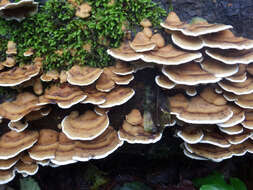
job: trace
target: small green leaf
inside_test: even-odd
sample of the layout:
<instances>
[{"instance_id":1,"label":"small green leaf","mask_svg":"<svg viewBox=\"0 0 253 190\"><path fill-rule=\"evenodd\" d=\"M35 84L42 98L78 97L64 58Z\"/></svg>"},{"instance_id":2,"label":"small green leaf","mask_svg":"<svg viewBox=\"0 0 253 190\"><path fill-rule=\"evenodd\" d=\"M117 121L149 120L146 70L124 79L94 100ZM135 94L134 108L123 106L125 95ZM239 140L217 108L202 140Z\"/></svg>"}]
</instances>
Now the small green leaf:
<instances>
[{"instance_id":1,"label":"small green leaf","mask_svg":"<svg viewBox=\"0 0 253 190\"><path fill-rule=\"evenodd\" d=\"M29 177L25 178L21 178L20 181L20 189L23 190L40 190L40 188L38 184L33 178Z\"/></svg>"},{"instance_id":2,"label":"small green leaf","mask_svg":"<svg viewBox=\"0 0 253 190\"><path fill-rule=\"evenodd\" d=\"M129 183L125 183L122 187L117 187L112 190L152 190L151 188L144 184L140 182L133 182Z\"/></svg>"},{"instance_id":3,"label":"small green leaf","mask_svg":"<svg viewBox=\"0 0 253 190\"><path fill-rule=\"evenodd\" d=\"M235 190L247 190L247 187L246 186L240 179L236 178L230 178L230 182L232 186L233 186Z\"/></svg>"}]
</instances>

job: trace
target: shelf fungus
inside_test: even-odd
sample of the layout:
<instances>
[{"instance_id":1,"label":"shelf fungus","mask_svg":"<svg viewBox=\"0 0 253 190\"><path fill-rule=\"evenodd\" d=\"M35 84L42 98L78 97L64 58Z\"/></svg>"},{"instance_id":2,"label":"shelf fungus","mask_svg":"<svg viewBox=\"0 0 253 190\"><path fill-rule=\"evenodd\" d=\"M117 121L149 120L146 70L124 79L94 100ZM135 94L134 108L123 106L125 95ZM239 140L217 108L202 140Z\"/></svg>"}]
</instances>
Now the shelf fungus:
<instances>
[{"instance_id":1,"label":"shelf fungus","mask_svg":"<svg viewBox=\"0 0 253 190\"><path fill-rule=\"evenodd\" d=\"M144 114L142 117L139 111L134 109L126 116L126 120L123 123L123 124L118 133L120 139L127 142L132 144L136 143L145 144L154 143L160 140L162 136L162 132L159 132L155 133L151 131L146 131L153 127L149 125L154 125L154 121L153 123L152 118L148 117L147 119L144 118Z\"/></svg>"},{"instance_id":2,"label":"shelf fungus","mask_svg":"<svg viewBox=\"0 0 253 190\"><path fill-rule=\"evenodd\" d=\"M162 88L167 89L172 89L177 85L169 79L164 75L159 75L155 77L155 80L156 84Z\"/></svg>"},{"instance_id":3,"label":"shelf fungus","mask_svg":"<svg viewBox=\"0 0 253 190\"><path fill-rule=\"evenodd\" d=\"M39 97L39 101L38 105L44 105L49 104L51 103L56 104L61 108L65 109L70 108L70 107L83 101L88 96L77 86L73 86L69 84L65 83L57 85L53 85L45 90L45 93L41 96Z\"/></svg>"},{"instance_id":4,"label":"shelf fungus","mask_svg":"<svg viewBox=\"0 0 253 190\"><path fill-rule=\"evenodd\" d=\"M90 67L88 66L81 67L81 66L76 65L71 68L71 69L67 71L67 79L68 83L69 83L73 85L83 86L87 86L95 82L100 76L103 72L103 69Z\"/></svg>"},{"instance_id":5,"label":"shelf fungus","mask_svg":"<svg viewBox=\"0 0 253 190\"><path fill-rule=\"evenodd\" d=\"M95 112L87 110L84 114L80 114L76 111L71 112L70 115L66 116L61 122L62 128L63 133L69 138L73 140L91 140L99 136L100 135L108 128L109 124L109 119L107 115L108 114L102 115L97 115Z\"/></svg>"},{"instance_id":6,"label":"shelf fungus","mask_svg":"<svg viewBox=\"0 0 253 190\"><path fill-rule=\"evenodd\" d=\"M124 104L125 103L129 100L134 96L135 92L132 88L126 87L120 87L113 89L113 90L106 94L105 99L106 97L106 102L102 104L98 105L101 108L108 108Z\"/></svg>"},{"instance_id":7,"label":"shelf fungus","mask_svg":"<svg viewBox=\"0 0 253 190\"><path fill-rule=\"evenodd\" d=\"M227 121L226 122L217 124L219 126L223 128L228 128L236 125L239 124L244 121L245 117L245 110L239 107L240 106L233 105L229 105L229 106L231 109L233 113L233 116Z\"/></svg>"},{"instance_id":8,"label":"shelf fungus","mask_svg":"<svg viewBox=\"0 0 253 190\"><path fill-rule=\"evenodd\" d=\"M33 111L37 109L40 109L40 106L38 106L39 101L38 97L28 92L24 92L19 94L18 94L16 99L12 101L8 102L3 102L5 103L0 104L0 116L4 118L6 118L12 121L13 122L21 120L24 116Z\"/></svg>"},{"instance_id":9,"label":"shelf fungus","mask_svg":"<svg viewBox=\"0 0 253 190\"><path fill-rule=\"evenodd\" d=\"M249 49L253 48L253 40L241 37L237 37L229 30L224 30L219 32L206 35L205 34L202 38L204 42L206 47L224 49L236 49L238 50Z\"/></svg>"},{"instance_id":10,"label":"shelf fungus","mask_svg":"<svg viewBox=\"0 0 253 190\"><path fill-rule=\"evenodd\" d=\"M28 150L29 154L29 155L32 159L40 161L48 159L52 159L55 158L55 153L58 146L58 143L59 133L54 130L50 129L41 129L39 132L39 136L38 140L34 146Z\"/></svg>"},{"instance_id":11,"label":"shelf fungus","mask_svg":"<svg viewBox=\"0 0 253 190\"><path fill-rule=\"evenodd\" d=\"M58 147L57 148L55 152L55 158L51 159L51 162L55 165L50 165L52 166L56 166L56 167L60 165L65 165L75 163L78 161L72 159L75 154L75 146L76 142L68 138L65 134L61 132L59 135Z\"/></svg>"},{"instance_id":12,"label":"shelf fungus","mask_svg":"<svg viewBox=\"0 0 253 190\"><path fill-rule=\"evenodd\" d=\"M92 140L86 141L78 141L76 142L75 151L75 156L73 156L74 161L75 160L82 161L87 161L91 159L99 159L107 157L110 154L123 145L123 141L119 139L116 129L115 131L110 125L101 135Z\"/></svg>"},{"instance_id":13,"label":"shelf fungus","mask_svg":"<svg viewBox=\"0 0 253 190\"><path fill-rule=\"evenodd\" d=\"M17 132L21 132L25 130L28 126L29 124L25 121L24 121L18 120L20 121L12 122L11 121L8 123L8 127L12 130L13 130Z\"/></svg>"},{"instance_id":14,"label":"shelf fungus","mask_svg":"<svg viewBox=\"0 0 253 190\"><path fill-rule=\"evenodd\" d=\"M20 22L21 21L27 17L36 14L38 10L38 7L39 3L34 1L35 0L20 0L19 2L9 3L3 4L5 5L0 6L0 16L6 19L7 20L16 20Z\"/></svg>"},{"instance_id":15,"label":"shelf fungus","mask_svg":"<svg viewBox=\"0 0 253 190\"><path fill-rule=\"evenodd\" d=\"M37 131L24 131L19 133L14 131L11 131L4 134L0 137L0 159L7 159L12 158L16 156L23 151L30 148L31 147L37 142L39 135Z\"/></svg>"},{"instance_id":16,"label":"shelf fungus","mask_svg":"<svg viewBox=\"0 0 253 190\"><path fill-rule=\"evenodd\" d=\"M178 119L183 121L187 123L200 124L216 124L225 122L229 120L233 115L233 113L231 109L227 104L226 106L226 101L221 95L213 96L209 94L211 93L205 93L201 92L199 96L196 96L187 101L181 94L180 99L176 98L176 97L169 98L170 103L171 107L171 114L175 114ZM177 100L178 99L178 103L173 101ZM205 90L208 91L210 90Z\"/></svg>"},{"instance_id":17,"label":"shelf fungus","mask_svg":"<svg viewBox=\"0 0 253 190\"><path fill-rule=\"evenodd\" d=\"M118 85L128 85L134 78L133 74L123 75L118 75L113 72L114 68L115 67L107 67L105 68L104 68L103 72L99 78L96 82L96 88L98 91L105 92L109 92L113 89Z\"/></svg>"},{"instance_id":18,"label":"shelf fungus","mask_svg":"<svg viewBox=\"0 0 253 190\"><path fill-rule=\"evenodd\" d=\"M39 74L41 66L39 63L35 63L35 64L20 66L16 66L12 68L9 70L0 72L0 86L16 86L24 82L29 80L33 77Z\"/></svg>"},{"instance_id":19,"label":"shelf fungus","mask_svg":"<svg viewBox=\"0 0 253 190\"><path fill-rule=\"evenodd\" d=\"M174 66L164 66L162 70L162 73L172 81L177 84L190 85L196 85L204 83L215 83L221 80L221 78L214 75L203 70L202 69L199 64L194 62L189 62L191 63L186 63L182 65Z\"/></svg>"}]
</instances>

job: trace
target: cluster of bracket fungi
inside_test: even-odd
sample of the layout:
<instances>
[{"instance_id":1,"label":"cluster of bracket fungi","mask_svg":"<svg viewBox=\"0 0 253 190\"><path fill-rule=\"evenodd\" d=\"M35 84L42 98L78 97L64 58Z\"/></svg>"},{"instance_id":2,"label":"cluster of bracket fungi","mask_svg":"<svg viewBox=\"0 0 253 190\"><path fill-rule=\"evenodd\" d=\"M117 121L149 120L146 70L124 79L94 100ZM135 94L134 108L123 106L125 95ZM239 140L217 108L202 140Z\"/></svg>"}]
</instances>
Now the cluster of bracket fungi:
<instances>
[{"instance_id":1,"label":"cluster of bracket fungi","mask_svg":"<svg viewBox=\"0 0 253 190\"><path fill-rule=\"evenodd\" d=\"M1 63L0 80L0 86L15 88L19 92L16 99L3 102L0 106L0 115L2 119L2 125L6 124L9 128L0 138L0 184L7 183L13 179L16 173L20 173L25 176L34 174L38 171L39 165L56 167L81 161L104 158L113 152L125 142L131 143L153 143L159 141L162 135L162 131L150 132L144 128L152 122L151 116L136 109L127 114L118 132L111 124L108 113L112 107L119 106L126 103L135 95L135 91L128 85L134 78L133 73L142 67L157 66L161 73L154 79L157 85L168 92L167 102L163 102L170 105L170 112L172 119L166 126L175 126L176 135L184 141L182 146L186 156L194 159L220 161L235 156L243 155L247 152L253 152L252 130L253 126L253 82L253 69L250 63L253 62L253 41L245 38L235 36L230 30L233 26L220 24L210 24L201 19L195 19L190 23L182 22L174 12L170 12L167 18L161 25L164 29L164 34L156 33L151 29L152 25L147 19L142 21L143 30L137 33L133 40L126 39L119 48L109 49L107 53L117 59L115 66L107 67L102 69L76 65L67 71L53 71L43 72L42 65L43 58L36 57L31 65L17 66L15 57L17 50L15 42L9 41L6 53L7 57L5 61ZM88 104L93 106L85 106L78 110L72 110L63 117L57 126L42 129L31 126L42 118L48 118L52 111L52 104L58 105L59 109L69 110L76 105ZM23 56L33 56L33 50L29 49ZM47 84L47 89L43 88L43 84Z\"/></svg>"},{"instance_id":2,"label":"cluster of bracket fungi","mask_svg":"<svg viewBox=\"0 0 253 190\"><path fill-rule=\"evenodd\" d=\"M217 162L236 156L241 156L248 152L253 153L253 147L252 133L253 125L253 82L252 70L253 54L253 41L242 37L236 37L231 30L232 26L220 24L211 24L200 18L193 18L190 23L182 22L174 12L170 12L166 20L160 24L164 30L164 35L152 31L151 24L147 21L142 21L143 30L135 35L133 40L126 40L118 49L109 49L108 53L115 58L127 62L134 64L137 60L155 65L160 69L160 74L154 79L157 85L168 92L167 101L166 103L170 105L170 113L173 119L169 125L175 125L176 136L182 139L184 142L182 146L185 155L193 159L206 160L211 160Z\"/></svg>"}]
</instances>

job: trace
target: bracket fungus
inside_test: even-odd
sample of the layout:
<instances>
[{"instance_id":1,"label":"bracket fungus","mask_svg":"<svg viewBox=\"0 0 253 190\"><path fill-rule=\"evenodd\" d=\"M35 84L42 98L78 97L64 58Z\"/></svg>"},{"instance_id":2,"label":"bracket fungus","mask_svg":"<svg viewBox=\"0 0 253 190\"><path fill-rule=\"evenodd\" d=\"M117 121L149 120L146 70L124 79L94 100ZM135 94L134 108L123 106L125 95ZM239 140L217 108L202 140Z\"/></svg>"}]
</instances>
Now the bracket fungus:
<instances>
[{"instance_id":1,"label":"bracket fungus","mask_svg":"<svg viewBox=\"0 0 253 190\"><path fill-rule=\"evenodd\" d=\"M87 111L83 114L79 115L79 113L75 111L73 111L67 116L63 119L61 124L63 133L69 138L73 140L91 140L97 137L103 133L107 128L109 125L109 119L107 115L107 114L101 116L92 111Z\"/></svg>"},{"instance_id":2,"label":"bracket fungus","mask_svg":"<svg viewBox=\"0 0 253 190\"><path fill-rule=\"evenodd\" d=\"M134 109L126 116L126 120L123 123L122 127L119 131L118 133L121 140L126 141L129 143L133 144L134 143L138 143L145 144L154 143L160 140L162 136L162 132L158 133L154 133L145 131L145 124L144 119L139 110ZM150 121L148 122L152 122L154 121Z\"/></svg>"},{"instance_id":3,"label":"bracket fungus","mask_svg":"<svg viewBox=\"0 0 253 190\"><path fill-rule=\"evenodd\" d=\"M45 93L41 96L39 97L39 101L38 105L44 105L52 103L55 103L60 107L64 109L70 108L70 107L83 101L87 96L78 86L73 86L66 83L62 84L56 85L53 85L49 88L45 90Z\"/></svg>"},{"instance_id":4,"label":"bracket fungus","mask_svg":"<svg viewBox=\"0 0 253 190\"><path fill-rule=\"evenodd\" d=\"M32 111L41 107L39 106L38 105L39 101L38 97L37 97L31 93L27 92L23 92L25 93L20 93L14 101L9 102L5 102L1 104L0 105L0 116L11 120L13 122L18 121L21 119L26 115Z\"/></svg>"},{"instance_id":5,"label":"bracket fungus","mask_svg":"<svg viewBox=\"0 0 253 190\"><path fill-rule=\"evenodd\" d=\"M18 2L11 3L9 2L0 6L0 16L6 19L7 20L16 20L20 22L21 21L27 17L36 14L38 10L38 7L39 3L34 1L35 0L21 0Z\"/></svg>"},{"instance_id":6,"label":"bracket fungus","mask_svg":"<svg viewBox=\"0 0 253 190\"><path fill-rule=\"evenodd\" d=\"M12 158L16 156L21 152L33 146L36 142L39 136L38 132L36 131L27 131L19 132L11 131L4 134L0 137L0 159L7 159Z\"/></svg>"}]
</instances>

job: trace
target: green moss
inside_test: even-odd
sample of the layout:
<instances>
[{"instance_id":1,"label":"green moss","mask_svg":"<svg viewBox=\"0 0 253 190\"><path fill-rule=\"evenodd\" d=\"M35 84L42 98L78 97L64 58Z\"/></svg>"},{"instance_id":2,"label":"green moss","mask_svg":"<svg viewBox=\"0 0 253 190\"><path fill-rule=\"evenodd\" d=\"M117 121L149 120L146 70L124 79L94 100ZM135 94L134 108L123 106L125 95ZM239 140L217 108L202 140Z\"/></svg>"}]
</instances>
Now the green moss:
<instances>
[{"instance_id":1,"label":"green moss","mask_svg":"<svg viewBox=\"0 0 253 190\"><path fill-rule=\"evenodd\" d=\"M154 26L159 26L162 16L165 16L165 11L160 8L150 0L115 0L115 3L109 4L110 0L88 0L87 2L92 6L92 12L89 18L83 19L75 17L75 8L65 0L48 0L45 5L41 8L37 14L24 20L21 22L0 20L0 31L1 51L0 49L1 58L5 57L6 44L8 40L12 40L17 43L18 49L17 62L21 64L27 64L31 63L33 58L37 56L44 58L44 69L47 70L55 69L60 70L70 68L73 64L88 65L96 67L104 67L113 64L113 60L106 52L107 48L119 46L124 34L121 26L125 23L129 23L125 26L129 29L135 28L143 18L147 18L151 20ZM33 48L35 53L32 57L24 57L23 54L28 48ZM84 43L92 45L90 51L86 51L83 47ZM60 55L55 52L60 49L63 53ZM78 0L79 5L86 1L82 0Z\"/></svg>"}]
</instances>

